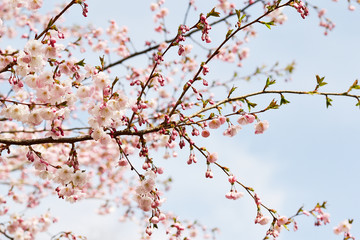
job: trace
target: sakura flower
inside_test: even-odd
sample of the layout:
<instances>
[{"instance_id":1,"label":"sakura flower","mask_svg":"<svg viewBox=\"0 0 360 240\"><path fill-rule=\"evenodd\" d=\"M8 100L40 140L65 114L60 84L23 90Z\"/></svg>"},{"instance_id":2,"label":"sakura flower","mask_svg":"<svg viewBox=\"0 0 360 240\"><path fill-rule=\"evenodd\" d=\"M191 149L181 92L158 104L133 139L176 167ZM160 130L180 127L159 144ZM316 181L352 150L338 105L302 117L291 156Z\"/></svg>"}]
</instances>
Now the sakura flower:
<instances>
[{"instance_id":1,"label":"sakura flower","mask_svg":"<svg viewBox=\"0 0 360 240\"><path fill-rule=\"evenodd\" d=\"M54 44L54 46L49 45L45 46L44 51L43 49L44 53L44 54L46 58L57 58L59 56L60 52L64 50L65 48L65 46L61 44Z\"/></svg>"},{"instance_id":2,"label":"sakura flower","mask_svg":"<svg viewBox=\"0 0 360 240\"><path fill-rule=\"evenodd\" d=\"M153 178L149 178L143 181L142 182L142 186L144 187L145 191L149 192L152 191L155 185L155 182Z\"/></svg>"},{"instance_id":3,"label":"sakura flower","mask_svg":"<svg viewBox=\"0 0 360 240\"><path fill-rule=\"evenodd\" d=\"M12 105L12 106L8 108L4 108L1 113L6 117L14 119L18 121L22 121L23 122L27 121L28 115L29 117L30 112L29 108L27 106L19 104L20 105Z\"/></svg>"},{"instance_id":4,"label":"sakura flower","mask_svg":"<svg viewBox=\"0 0 360 240\"><path fill-rule=\"evenodd\" d=\"M148 171L144 174L144 175L149 178L154 179L157 177L156 173L154 171L150 170Z\"/></svg>"},{"instance_id":5,"label":"sakura flower","mask_svg":"<svg viewBox=\"0 0 360 240\"><path fill-rule=\"evenodd\" d=\"M55 181L59 182L63 184L66 184L70 182L73 178L73 168L68 166L69 165L64 165L59 169L57 170L56 174Z\"/></svg>"},{"instance_id":6,"label":"sakura flower","mask_svg":"<svg viewBox=\"0 0 360 240\"><path fill-rule=\"evenodd\" d=\"M101 72L93 76L94 81L96 86L100 88L101 89L102 89L106 87L110 84L109 76L103 72Z\"/></svg>"},{"instance_id":7,"label":"sakura flower","mask_svg":"<svg viewBox=\"0 0 360 240\"><path fill-rule=\"evenodd\" d=\"M32 10L36 10L40 8L41 8L41 7L43 3L43 1L41 0L31 0L29 1L28 2L28 9Z\"/></svg>"},{"instance_id":8,"label":"sakura flower","mask_svg":"<svg viewBox=\"0 0 360 240\"><path fill-rule=\"evenodd\" d=\"M94 128L91 134L91 137L95 140L97 141L102 138L106 135L105 131L102 128L98 127L96 128Z\"/></svg>"},{"instance_id":9,"label":"sakura flower","mask_svg":"<svg viewBox=\"0 0 360 240\"><path fill-rule=\"evenodd\" d=\"M342 232L346 233L350 231L351 227L351 225L349 221L347 220L345 220L341 222L338 226L334 228L334 233L336 234L340 234Z\"/></svg>"},{"instance_id":10,"label":"sakura flower","mask_svg":"<svg viewBox=\"0 0 360 240\"><path fill-rule=\"evenodd\" d=\"M230 126L228 129L227 128L223 134L224 136L228 136L231 137L235 136L242 127L239 125L234 125Z\"/></svg>"},{"instance_id":11,"label":"sakura flower","mask_svg":"<svg viewBox=\"0 0 360 240\"><path fill-rule=\"evenodd\" d=\"M266 130L268 129L269 125L268 121L264 120L265 121L261 121L257 123L256 123L254 127L255 127L255 134L261 134Z\"/></svg>"},{"instance_id":12,"label":"sakura flower","mask_svg":"<svg viewBox=\"0 0 360 240\"><path fill-rule=\"evenodd\" d=\"M87 180L87 174L84 172L79 170L74 173L72 177L72 181L75 186L81 187L85 185Z\"/></svg>"},{"instance_id":13,"label":"sakura flower","mask_svg":"<svg viewBox=\"0 0 360 240\"><path fill-rule=\"evenodd\" d=\"M265 225L269 223L270 219L270 217L266 216L262 216L258 221L259 224L261 225Z\"/></svg>"},{"instance_id":14,"label":"sakura flower","mask_svg":"<svg viewBox=\"0 0 360 240\"><path fill-rule=\"evenodd\" d=\"M245 193L240 192L235 191L237 190L230 190L230 192L229 192L224 196L228 199L235 200L242 197L244 194Z\"/></svg>"},{"instance_id":15,"label":"sakura flower","mask_svg":"<svg viewBox=\"0 0 360 240\"><path fill-rule=\"evenodd\" d=\"M145 196L141 197L140 198L137 202L139 207L139 208L146 212L151 210L151 205L153 200L149 197Z\"/></svg>"},{"instance_id":16,"label":"sakura flower","mask_svg":"<svg viewBox=\"0 0 360 240\"><path fill-rule=\"evenodd\" d=\"M28 123L32 124L33 125L37 125L41 124L41 123L43 120L41 116L41 110L39 109L34 109L36 110L32 110L28 116Z\"/></svg>"},{"instance_id":17,"label":"sakura flower","mask_svg":"<svg viewBox=\"0 0 360 240\"><path fill-rule=\"evenodd\" d=\"M207 158L207 160L209 163L213 163L217 161L218 157L218 155L215 151L214 153L209 154Z\"/></svg>"},{"instance_id":18,"label":"sakura flower","mask_svg":"<svg viewBox=\"0 0 360 240\"><path fill-rule=\"evenodd\" d=\"M29 40L26 44L24 50L28 53L32 55L38 55L43 53L43 47L44 45L40 42L42 41L36 40Z\"/></svg>"},{"instance_id":19,"label":"sakura flower","mask_svg":"<svg viewBox=\"0 0 360 240\"><path fill-rule=\"evenodd\" d=\"M53 120L55 117L56 111L55 109L47 108L43 108L39 109L39 110L41 118L43 118L45 120Z\"/></svg>"},{"instance_id":20,"label":"sakura flower","mask_svg":"<svg viewBox=\"0 0 360 240\"><path fill-rule=\"evenodd\" d=\"M150 6L151 11L154 11L158 8L158 4L154 3L151 3Z\"/></svg>"},{"instance_id":21,"label":"sakura flower","mask_svg":"<svg viewBox=\"0 0 360 240\"><path fill-rule=\"evenodd\" d=\"M212 119L209 123L209 128L214 129L216 129L220 127L221 125L221 123L219 119L217 117L216 119Z\"/></svg>"},{"instance_id":22,"label":"sakura flower","mask_svg":"<svg viewBox=\"0 0 360 240\"><path fill-rule=\"evenodd\" d=\"M255 116L251 114L244 114L246 115L242 115L237 121L239 124L244 125L251 123L255 120Z\"/></svg>"},{"instance_id":23,"label":"sakura flower","mask_svg":"<svg viewBox=\"0 0 360 240\"><path fill-rule=\"evenodd\" d=\"M288 222L288 218L286 216L282 216L278 218L277 221L277 225L280 226L284 225Z\"/></svg>"},{"instance_id":24,"label":"sakura flower","mask_svg":"<svg viewBox=\"0 0 360 240\"><path fill-rule=\"evenodd\" d=\"M74 194L74 190L72 186L71 185L67 185L67 186L61 188L59 192L58 191L59 196L64 196L68 197Z\"/></svg>"}]
</instances>

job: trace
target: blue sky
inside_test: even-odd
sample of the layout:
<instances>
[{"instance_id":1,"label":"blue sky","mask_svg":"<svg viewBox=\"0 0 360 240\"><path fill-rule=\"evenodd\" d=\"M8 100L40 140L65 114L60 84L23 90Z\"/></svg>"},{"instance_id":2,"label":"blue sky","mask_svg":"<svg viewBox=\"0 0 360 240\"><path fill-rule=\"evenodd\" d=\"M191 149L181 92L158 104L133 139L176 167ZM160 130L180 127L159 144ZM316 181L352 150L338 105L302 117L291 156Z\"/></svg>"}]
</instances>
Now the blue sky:
<instances>
[{"instance_id":1,"label":"blue sky","mask_svg":"<svg viewBox=\"0 0 360 240\"><path fill-rule=\"evenodd\" d=\"M317 202L328 201L328 210L332 216L330 225L318 228L313 226L313 218L299 217L299 231L295 233L283 231L278 239L342 239L332 233L332 228L345 219L354 217L353 232L355 236L360 236L360 212L357 204L360 193L357 184L360 180L359 173L358 137L360 133L360 110L356 107L354 99L340 98L333 98L333 107L326 109L324 97L315 96L296 96L284 95L291 103L278 109L264 113L260 117L270 122L270 128L262 135L254 135L252 126L246 127L233 138L222 137L222 131L212 131L212 140L200 140L209 150L219 152L219 162L231 168L233 172L245 184L254 188L266 205L277 210L283 215L293 215L301 205L310 210ZM287 10L288 20L284 25L274 27L270 30L263 26L257 25L258 36L249 42L250 55L239 72L244 73L252 72L255 67L263 64L270 65L277 61L284 65L296 60L296 69L291 81L285 82L280 79L272 89L303 90L312 90L316 84L315 75L324 76L328 85L323 87L323 91L345 91L360 75L360 30L357 24L360 22L359 10L348 12L346 0L335 3L331 1L319 0L318 4L328 9L328 15L336 24L336 28L325 37L314 12L304 21L293 9ZM210 227L217 227L221 229L217 239L262 239L266 231L265 227L252 224L257 212L251 199L246 195L241 199L234 201L227 200L224 196L230 187L224 174L213 168L215 177L210 180L204 178L206 165L201 161L195 166L186 166L187 150L177 158L170 160L159 160L174 180L171 191L167 195L168 200L164 208L173 210L177 215L187 219L196 219ZM89 8L89 18L84 20L78 16L78 9L74 8L68 16L70 20L80 23L87 21L104 26L108 19L115 19L121 24L128 26L130 35L138 49L143 49L143 43L152 34L154 26L149 8L150 1L128 1L124 4L116 1L102 1L88 0ZM98 204L93 202L71 205L53 199L47 202L49 207L55 202L62 207L52 208L52 212L60 214L59 228L71 228L85 234L90 233L89 239L124 239L124 232L129 235L126 239L136 239L140 230L133 224L123 225L116 221L119 217L116 211L111 216L99 217L87 210ZM169 18L167 22L168 29L175 29L182 23L187 1L169 1L165 4L169 9ZM260 78L245 82L239 82L239 93L261 90L266 79ZM224 68L216 70L217 61L209 64L214 77L228 79L232 74L234 65L226 64ZM207 12L215 5L215 1L197 0L198 12L190 12L189 21L197 19L200 12ZM215 30L210 35L215 43L221 41L226 31L218 36ZM264 99L254 98L255 101L265 104ZM134 60L129 63L135 63L141 60ZM273 97L265 97L267 101Z\"/></svg>"}]
</instances>

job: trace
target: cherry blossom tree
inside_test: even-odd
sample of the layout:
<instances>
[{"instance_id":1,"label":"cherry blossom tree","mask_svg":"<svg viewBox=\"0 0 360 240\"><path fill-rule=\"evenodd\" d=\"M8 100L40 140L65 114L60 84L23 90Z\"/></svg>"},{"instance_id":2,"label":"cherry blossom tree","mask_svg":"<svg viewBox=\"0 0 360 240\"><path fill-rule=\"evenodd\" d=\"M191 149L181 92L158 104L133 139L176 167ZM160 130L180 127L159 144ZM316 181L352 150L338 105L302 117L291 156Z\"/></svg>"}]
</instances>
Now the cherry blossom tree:
<instances>
[{"instance_id":1,"label":"cherry blossom tree","mask_svg":"<svg viewBox=\"0 0 360 240\"><path fill-rule=\"evenodd\" d=\"M2 239L36 239L58 220L49 210L31 218L26 214L31 209L41 209L42 201L51 195L75 204L92 199L100 200L99 214L109 214L116 208L122 209L122 220L138 220L142 230L139 239L150 239L155 231L164 231L168 239L190 239L215 237L217 229L208 229L199 222L178 217L175 209L168 211L162 207L172 183L171 173L177 170L162 167L158 158L173 159L181 155L181 160L190 166L201 165L204 171L198 173L206 179L218 178L229 183L224 197L230 200L251 199L254 210L254 224L265 225L264 239L276 239L284 229L298 230L297 219L302 216L312 218L316 227L330 223L330 214L326 211L327 202L320 202L311 207L294 206L294 213L279 213L249 182L234 173L222 159L222 152L213 150L213 145L204 146L202 139L215 138L220 131L224 138L235 138L246 128L252 128L254 134L266 134L272 123L263 117L265 112L276 110L290 103L288 96L296 95L324 99L326 108L332 106L333 100L341 98L353 99L356 106L360 106L360 96L356 91L360 86L356 80L344 90L321 91L327 83L325 75L314 75L314 88L305 90L274 90L277 81L288 81L295 68L295 62L258 68L250 74L240 75L235 69L241 69L251 50L245 46L256 36L258 28L274 29L288 20L287 12L297 13L299 21L305 21L309 15L317 15L320 31L329 36L335 25L326 15L325 8L310 1L294 0L258 0L234 1L220 0L209 5L209 12L198 12L196 0L183 1L187 7L175 30L166 26L169 13L164 0L142 5L153 14L154 36L131 36L125 23L109 20L107 27L88 24L87 17L100 12L89 12L89 2L82 0L65 1L50 11L41 0L3 0L0 4L0 74L1 78L0 139L1 160L0 175L1 186L0 203L0 233ZM346 239L355 239L350 232L353 219L341 221L332 231ZM242 93L238 83L257 79L263 82L262 88L251 92ZM230 64L235 73L228 79L214 79L212 73L221 71L222 63ZM50 239L87 239L69 229L51 235ZM348 0L348 9L353 12L358 1ZM138 49L133 39L142 43L142 49ZM214 175L214 169L221 170Z\"/></svg>"}]
</instances>

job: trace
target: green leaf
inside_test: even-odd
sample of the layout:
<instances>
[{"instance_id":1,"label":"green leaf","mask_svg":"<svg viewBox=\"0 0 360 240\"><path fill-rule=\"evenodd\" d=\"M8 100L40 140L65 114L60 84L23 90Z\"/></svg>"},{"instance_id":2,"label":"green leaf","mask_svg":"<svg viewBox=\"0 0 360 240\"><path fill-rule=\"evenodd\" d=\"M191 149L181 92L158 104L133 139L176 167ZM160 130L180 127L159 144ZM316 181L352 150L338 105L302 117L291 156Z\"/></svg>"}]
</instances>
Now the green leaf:
<instances>
[{"instance_id":1,"label":"green leaf","mask_svg":"<svg viewBox=\"0 0 360 240\"><path fill-rule=\"evenodd\" d=\"M230 98L231 94L235 91L237 87L235 87L233 86L230 90L228 95L227 98Z\"/></svg>"},{"instance_id":2,"label":"green leaf","mask_svg":"<svg viewBox=\"0 0 360 240\"><path fill-rule=\"evenodd\" d=\"M317 75L316 76L318 86L323 86L327 84L327 83L323 81L325 77L322 77L322 78Z\"/></svg>"},{"instance_id":3,"label":"green leaf","mask_svg":"<svg viewBox=\"0 0 360 240\"><path fill-rule=\"evenodd\" d=\"M264 24L267 28L271 29L272 28L270 27L275 25L273 21L268 22L260 21L259 22L259 23Z\"/></svg>"},{"instance_id":4,"label":"green leaf","mask_svg":"<svg viewBox=\"0 0 360 240\"><path fill-rule=\"evenodd\" d=\"M104 61L105 56L100 57L99 55L99 57L101 66L101 70L104 68L105 64L105 59Z\"/></svg>"},{"instance_id":5,"label":"green leaf","mask_svg":"<svg viewBox=\"0 0 360 240\"><path fill-rule=\"evenodd\" d=\"M279 94L281 95L280 105L282 105L285 104L283 105L290 103L289 101L284 98L283 94Z\"/></svg>"},{"instance_id":6,"label":"green leaf","mask_svg":"<svg viewBox=\"0 0 360 240\"><path fill-rule=\"evenodd\" d=\"M358 80L355 80L354 82L347 92L348 94L351 90L356 89L360 89L360 86L358 84Z\"/></svg>"},{"instance_id":7,"label":"green leaf","mask_svg":"<svg viewBox=\"0 0 360 240\"><path fill-rule=\"evenodd\" d=\"M215 11L215 8L213 8L207 15L207 19L209 16L220 17L220 13Z\"/></svg>"},{"instance_id":8,"label":"green leaf","mask_svg":"<svg viewBox=\"0 0 360 240\"><path fill-rule=\"evenodd\" d=\"M204 109L209 102L209 100L204 100L206 101L202 100L203 104L203 107Z\"/></svg>"},{"instance_id":9,"label":"green leaf","mask_svg":"<svg viewBox=\"0 0 360 240\"><path fill-rule=\"evenodd\" d=\"M54 23L54 19L52 18L51 17L48 23L47 27L50 28L50 26Z\"/></svg>"},{"instance_id":10,"label":"green leaf","mask_svg":"<svg viewBox=\"0 0 360 240\"><path fill-rule=\"evenodd\" d=\"M75 65L81 66L84 67L85 66L85 62L83 61L86 59L82 59L82 60L76 63Z\"/></svg>"},{"instance_id":11,"label":"green leaf","mask_svg":"<svg viewBox=\"0 0 360 240\"><path fill-rule=\"evenodd\" d=\"M229 29L226 35L226 39L230 36L233 31L233 29Z\"/></svg>"},{"instance_id":12,"label":"green leaf","mask_svg":"<svg viewBox=\"0 0 360 240\"><path fill-rule=\"evenodd\" d=\"M245 100L248 106L250 112L251 110L251 108L253 108L257 106L257 104L255 103L250 102L250 101L245 98L244 100Z\"/></svg>"},{"instance_id":13,"label":"green leaf","mask_svg":"<svg viewBox=\"0 0 360 240\"><path fill-rule=\"evenodd\" d=\"M236 14L238 18L238 20L240 20L241 12L241 10L239 10L235 9Z\"/></svg>"},{"instance_id":14,"label":"green leaf","mask_svg":"<svg viewBox=\"0 0 360 240\"><path fill-rule=\"evenodd\" d=\"M278 109L279 107L279 105L278 105L276 100L274 99L273 99L267 108L268 109Z\"/></svg>"},{"instance_id":15,"label":"green leaf","mask_svg":"<svg viewBox=\"0 0 360 240\"><path fill-rule=\"evenodd\" d=\"M263 91L264 91L271 85L275 84L276 82L276 80L272 79L271 80L269 76L266 81L265 87L264 87Z\"/></svg>"},{"instance_id":16,"label":"green leaf","mask_svg":"<svg viewBox=\"0 0 360 240\"><path fill-rule=\"evenodd\" d=\"M298 209L300 210L298 210L296 215L297 215L302 212L303 212L303 206Z\"/></svg>"},{"instance_id":17,"label":"green leaf","mask_svg":"<svg viewBox=\"0 0 360 240\"><path fill-rule=\"evenodd\" d=\"M290 72L288 73L292 73L295 67L295 62L292 62L292 63L286 66L285 71Z\"/></svg>"},{"instance_id":18,"label":"green leaf","mask_svg":"<svg viewBox=\"0 0 360 240\"><path fill-rule=\"evenodd\" d=\"M357 106L359 106L360 108L360 101L359 99L356 105Z\"/></svg>"},{"instance_id":19,"label":"green leaf","mask_svg":"<svg viewBox=\"0 0 360 240\"><path fill-rule=\"evenodd\" d=\"M246 14L243 14L241 17L240 15L240 11L239 9L237 13L238 19L237 25L239 29L241 26L242 20L245 18Z\"/></svg>"},{"instance_id":20,"label":"green leaf","mask_svg":"<svg viewBox=\"0 0 360 240\"><path fill-rule=\"evenodd\" d=\"M334 101L327 96L326 97L326 107L329 108L327 107L332 106L331 102Z\"/></svg>"},{"instance_id":21,"label":"green leaf","mask_svg":"<svg viewBox=\"0 0 360 240\"><path fill-rule=\"evenodd\" d=\"M240 22L245 18L246 14L243 14L239 19Z\"/></svg>"},{"instance_id":22,"label":"green leaf","mask_svg":"<svg viewBox=\"0 0 360 240\"><path fill-rule=\"evenodd\" d=\"M111 88L112 89L113 89L115 85L119 80L119 79L120 78L116 77L113 82Z\"/></svg>"}]
</instances>

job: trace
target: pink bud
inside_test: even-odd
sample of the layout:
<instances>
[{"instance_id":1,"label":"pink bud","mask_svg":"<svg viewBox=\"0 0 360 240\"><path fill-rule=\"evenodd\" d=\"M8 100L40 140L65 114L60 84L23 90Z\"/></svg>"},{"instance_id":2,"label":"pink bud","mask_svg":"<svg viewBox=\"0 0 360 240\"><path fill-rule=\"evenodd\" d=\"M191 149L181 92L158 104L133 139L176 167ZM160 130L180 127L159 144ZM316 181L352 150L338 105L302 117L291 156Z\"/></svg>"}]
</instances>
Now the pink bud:
<instances>
[{"instance_id":1,"label":"pink bud","mask_svg":"<svg viewBox=\"0 0 360 240\"><path fill-rule=\"evenodd\" d=\"M125 158L121 158L118 163L118 165L124 167L122 166L127 166L128 163L126 159Z\"/></svg>"},{"instance_id":2,"label":"pink bud","mask_svg":"<svg viewBox=\"0 0 360 240\"><path fill-rule=\"evenodd\" d=\"M234 184L236 181L236 176L232 175L228 177L228 181L232 184Z\"/></svg>"},{"instance_id":3,"label":"pink bud","mask_svg":"<svg viewBox=\"0 0 360 240\"><path fill-rule=\"evenodd\" d=\"M151 219L151 223L155 224L159 223L159 218L155 216L152 218Z\"/></svg>"},{"instance_id":4,"label":"pink bud","mask_svg":"<svg viewBox=\"0 0 360 240\"><path fill-rule=\"evenodd\" d=\"M209 131L205 129L206 130L201 131L203 132L201 133L202 137L206 138L210 136L210 132Z\"/></svg>"},{"instance_id":5,"label":"pink bud","mask_svg":"<svg viewBox=\"0 0 360 240\"><path fill-rule=\"evenodd\" d=\"M149 227L147 227L146 230L146 235L147 233L150 237L152 235L153 229Z\"/></svg>"}]
</instances>

